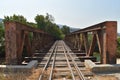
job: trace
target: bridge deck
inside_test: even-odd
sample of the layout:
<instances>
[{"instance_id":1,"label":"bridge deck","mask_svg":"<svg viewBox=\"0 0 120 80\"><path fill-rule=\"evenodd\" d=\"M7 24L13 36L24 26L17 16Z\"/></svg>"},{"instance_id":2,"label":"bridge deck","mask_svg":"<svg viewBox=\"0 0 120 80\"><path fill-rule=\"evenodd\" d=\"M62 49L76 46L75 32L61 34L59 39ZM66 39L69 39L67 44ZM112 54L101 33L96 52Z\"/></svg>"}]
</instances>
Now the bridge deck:
<instances>
[{"instance_id":1,"label":"bridge deck","mask_svg":"<svg viewBox=\"0 0 120 80\"><path fill-rule=\"evenodd\" d=\"M74 80L78 79L77 80L81 79L82 80L86 80L93 77L93 73L89 71L86 69L85 68L84 62L81 62L79 57L75 54L81 54L80 53L79 53L74 54L76 53L73 53L71 50L64 42L65 41L59 40L61 41L56 41L50 49L47 54L43 53L35 53L33 58L31 59L37 60L39 61L38 66L38 68L41 68L42 70L41 74L39 78L39 80L47 80L45 79L54 80L66 79L69 80ZM26 60L30 59L28 58L30 57L26 57ZM83 54L82 52L81 55L82 54ZM44 55L42 54L46 54ZM45 74L46 73L48 74Z\"/></svg>"}]
</instances>

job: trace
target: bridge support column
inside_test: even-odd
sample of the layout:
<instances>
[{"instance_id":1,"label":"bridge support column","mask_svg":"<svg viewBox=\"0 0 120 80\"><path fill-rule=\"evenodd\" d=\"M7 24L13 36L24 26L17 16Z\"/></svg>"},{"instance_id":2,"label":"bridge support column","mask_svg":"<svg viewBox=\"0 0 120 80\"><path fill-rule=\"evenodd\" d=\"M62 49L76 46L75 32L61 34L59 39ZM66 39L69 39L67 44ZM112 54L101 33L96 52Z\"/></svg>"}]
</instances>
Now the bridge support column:
<instances>
[{"instance_id":1,"label":"bridge support column","mask_svg":"<svg viewBox=\"0 0 120 80\"><path fill-rule=\"evenodd\" d=\"M6 22L5 25L5 45L6 59L6 64L19 64L20 63L22 59L22 55L21 52L23 49L24 42L25 36L24 31L19 30L17 29L21 26L17 25L17 23L13 22Z\"/></svg>"},{"instance_id":2,"label":"bridge support column","mask_svg":"<svg viewBox=\"0 0 120 80\"><path fill-rule=\"evenodd\" d=\"M103 54L102 59L103 57L102 63L107 64L105 63L111 64L115 64L116 62L116 57L117 43L117 22L106 22L105 25L106 29L103 33L103 48L102 52Z\"/></svg>"}]
</instances>

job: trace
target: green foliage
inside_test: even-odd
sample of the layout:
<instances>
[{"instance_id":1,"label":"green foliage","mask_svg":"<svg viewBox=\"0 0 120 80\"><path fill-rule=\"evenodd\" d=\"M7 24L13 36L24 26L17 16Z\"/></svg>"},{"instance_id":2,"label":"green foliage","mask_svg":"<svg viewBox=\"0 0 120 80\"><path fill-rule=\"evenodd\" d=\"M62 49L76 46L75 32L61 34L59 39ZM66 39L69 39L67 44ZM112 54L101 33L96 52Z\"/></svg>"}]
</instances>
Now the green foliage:
<instances>
[{"instance_id":1,"label":"green foliage","mask_svg":"<svg viewBox=\"0 0 120 80\"><path fill-rule=\"evenodd\" d=\"M88 40L89 46L92 41L93 36L92 33L88 33Z\"/></svg>"},{"instance_id":2,"label":"green foliage","mask_svg":"<svg viewBox=\"0 0 120 80\"><path fill-rule=\"evenodd\" d=\"M118 47L120 47L120 36L117 40Z\"/></svg>"},{"instance_id":3,"label":"green foliage","mask_svg":"<svg viewBox=\"0 0 120 80\"><path fill-rule=\"evenodd\" d=\"M117 57L119 57L120 59L120 38L118 38L117 41Z\"/></svg>"},{"instance_id":4,"label":"green foliage","mask_svg":"<svg viewBox=\"0 0 120 80\"><path fill-rule=\"evenodd\" d=\"M36 24L32 22L27 22L27 25L31 26L35 28L37 28L37 24Z\"/></svg>"},{"instance_id":5,"label":"green foliage","mask_svg":"<svg viewBox=\"0 0 120 80\"><path fill-rule=\"evenodd\" d=\"M69 27L65 26L64 25L63 32L59 27L59 26L54 23L54 17L51 15L47 13L46 16L41 15L37 15L35 18L36 23L28 22L26 18L24 16L20 15L15 15L15 14L12 16L5 16L3 21L5 22L8 21L14 21L22 23L33 27L38 28L50 34L57 39L63 39L66 33L67 35L69 32ZM4 27L3 23L0 23L0 56L5 56L5 42L4 44L5 40L4 33L5 35ZM33 34L31 33L29 35L31 41L33 37Z\"/></svg>"},{"instance_id":6,"label":"green foliage","mask_svg":"<svg viewBox=\"0 0 120 80\"><path fill-rule=\"evenodd\" d=\"M5 48L4 41L5 43L4 39L5 41L4 34L4 28L3 23L0 23L0 56L4 56L5 50Z\"/></svg>"},{"instance_id":7,"label":"green foliage","mask_svg":"<svg viewBox=\"0 0 120 80\"><path fill-rule=\"evenodd\" d=\"M53 36L57 39L62 39L62 32L56 24L51 24L53 23L49 24L46 28L47 33L51 34Z\"/></svg>"},{"instance_id":8,"label":"green foliage","mask_svg":"<svg viewBox=\"0 0 120 80\"><path fill-rule=\"evenodd\" d=\"M61 29L62 32L66 35L70 33L70 28L68 26L64 25Z\"/></svg>"},{"instance_id":9,"label":"green foliage","mask_svg":"<svg viewBox=\"0 0 120 80\"><path fill-rule=\"evenodd\" d=\"M54 20L54 17L51 15L47 13L46 16L41 15L37 15L35 18L35 20L37 24L37 28L38 28L44 31L47 31L49 25L50 26L54 26L54 22L53 24Z\"/></svg>"},{"instance_id":10,"label":"green foliage","mask_svg":"<svg viewBox=\"0 0 120 80\"><path fill-rule=\"evenodd\" d=\"M55 39L63 39L65 34L68 34L69 32L69 27L65 26L64 27L62 32L60 28L59 30L59 27L54 23L54 19L55 20L53 16L47 13L46 16L42 15L40 15L38 14L35 18L36 23L28 22L27 21L27 20L24 16L20 15L15 15L15 14L12 16L6 16L4 17L4 21L14 21L22 23L33 27L38 28L50 34L55 37L57 38Z\"/></svg>"},{"instance_id":11,"label":"green foliage","mask_svg":"<svg viewBox=\"0 0 120 80\"><path fill-rule=\"evenodd\" d=\"M41 30L45 31L45 23L46 25L45 21L45 17L42 15L37 15L35 18L35 20L37 24L37 28L41 29Z\"/></svg>"},{"instance_id":12,"label":"green foliage","mask_svg":"<svg viewBox=\"0 0 120 80\"><path fill-rule=\"evenodd\" d=\"M14 21L22 23L33 27L38 28L50 34L56 38L57 39L63 39L65 34L68 34L69 32L69 27L65 26L64 27L62 30L63 30L62 32L60 28L59 30L59 27L54 23L54 19L55 20L53 16L47 13L46 16L42 15L40 15L38 14L35 18L35 22L37 23L27 22L27 20L24 16L20 15L15 15L15 14L12 16L5 16L4 18L4 22L7 21Z\"/></svg>"},{"instance_id":13,"label":"green foliage","mask_svg":"<svg viewBox=\"0 0 120 80\"><path fill-rule=\"evenodd\" d=\"M54 23L54 19L55 20L53 16L47 13L45 18L47 23L48 22Z\"/></svg>"},{"instance_id":14,"label":"green foliage","mask_svg":"<svg viewBox=\"0 0 120 80\"><path fill-rule=\"evenodd\" d=\"M4 16L4 21L3 19L4 22L9 21L14 21L19 22L26 25L37 28L37 24L36 24L32 22L28 22L26 18L24 16L20 15L13 14L15 15L11 16Z\"/></svg>"},{"instance_id":15,"label":"green foliage","mask_svg":"<svg viewBox=\"0 0 120 80\"><path fill-rule=\"evenodd\" d=\"M37 15L35 18L35 20L37 24L37 28L38 28L50 34L56 38L57 39L63 39L63 34L61 30L59 28L54 22L54 17L51 15L47 13L46 16L41 15Z\"/></svg>"},{"instance_id":16,"label":"green foliage","mask_svg":"<svg viewBox=\"0 0 120 80\"><path fill-rule=\"evenodd\" d=\"M9 21L15 21L25 24L27 24L27 20L24 16L20 15L15 15L15 14L12 16L5 16L4 18L4 22Z\"/></svg>"},{"instance_id":17,"label":"green foliage","mask_svg":"<svg viewBox=\"0 0 120 80\"><path fill-rule=\"evenodd\" d=\"M96 52L95 53L94 51L93 56L96 57L97 61L99 62L101 58L100 53Z\"/></svg>"}]
</instances>

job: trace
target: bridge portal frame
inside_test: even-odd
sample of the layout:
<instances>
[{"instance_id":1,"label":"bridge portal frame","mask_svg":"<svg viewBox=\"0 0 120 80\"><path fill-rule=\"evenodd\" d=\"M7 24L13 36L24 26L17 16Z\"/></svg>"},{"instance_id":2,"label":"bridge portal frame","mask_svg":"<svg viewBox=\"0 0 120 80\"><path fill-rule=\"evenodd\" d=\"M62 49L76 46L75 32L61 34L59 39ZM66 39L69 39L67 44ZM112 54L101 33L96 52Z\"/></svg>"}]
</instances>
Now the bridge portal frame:
<instances>
[{"instance_id":1,"label":"bridge portal frame","mask_svg":"<svg viewBox=\"0 0 120 80\"><path fill-rule=\"evenodd\" d=\"M49 45L50 43L54 41L53 37L50 35L40 30L41 29L34 28L30 26L17 22L13 21L8 21L10 22L6 22L4 23L5 27L5 46L6 60L6 64L21 64L23 51L24 47L26 47L27 53L28 56L32 56L35 51L35 50L44 48L46 46L44 45ZM30 40L30 34L32 34L33 38L34 39Z\"/></svg>"},{"instance_id":2,"label":"bridge portal frame","mask_svg":"<svg viewBox=\"0 0 120 80\"><path fill-rule=\"evenodd\" d=\"M84 46L85 52L87 57L88 56L93 56L94 49L96 45L97 42L99 50L101 57L101 63L106 64L115 64L116 62L116 58L117 42L117 22L115 21L106 21L101 23L100 23L86 28L78 30L78 31L73 32L70 34L65 36L65 40L66 42L71 44L71 46L74 46L72 47L79 49L77 50L81 51L83 46ZM93 35L92 36L92 41L90 42L87 41L89 41L88 38L89 34ZM89 43L89 45L87 44Z\"/></svg>"}]
</instances>

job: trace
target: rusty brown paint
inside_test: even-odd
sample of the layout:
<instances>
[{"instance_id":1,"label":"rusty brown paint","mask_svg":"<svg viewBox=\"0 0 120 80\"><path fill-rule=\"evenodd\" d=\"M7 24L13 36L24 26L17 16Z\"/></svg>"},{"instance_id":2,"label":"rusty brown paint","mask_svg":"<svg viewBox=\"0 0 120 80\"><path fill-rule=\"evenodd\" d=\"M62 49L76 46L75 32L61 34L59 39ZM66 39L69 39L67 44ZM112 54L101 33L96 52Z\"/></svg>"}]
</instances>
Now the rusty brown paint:
<instances>
[{"instance_id":1,"label":"rusty brown paint","mask_svg":"<svg viewBox=\"0 0 120 80\"><path fill-rule=\"evenodd\" d=\"M116 54L117 46L116 48L117 44L117 22L107 22L105 23L106 29L106 52L107 56L106 54L107 58L106 57L107 61L106 63L112 63L110 64L115 63L116 63Z\"/></svg>"},{"instance_id":2,"label":"rusty brown paint","mask_svg":"<svg viewBox=\"0 0 120 80\"><path fill-rule=\"evenodd\" d=\"M100 55L101 53L101 63L105 64L109 63L107 64L115 64L116 62L116 56L117 40L117 22L115 21L105 21L107 22L103 22L89 27L82 29L79 30L71 33L67 35L66 35L65 39L68 40L69 43L73 44L73 46L75 45L74 42L76 41L80 41L76 43L80 43L82 44L78 44L78 45L80 49L77 50L82 50L83 42L86 44L84 46L86 51L84 52L87 52L87 56L93 55L95 45L98 44ZM95 33L91 35L93 35L93 41L92 41L90 46L89 47L90 48L86 48L88 47L87 41L87 35L83 34L84 33L88 34L86 33L90 32ZM76 35L79 34L83 37L80 37L80 40L76 40L73 35ZM66 38L70 37L69 38L69 39Z\"/></svg>"},{"instance_id":3,"label":"rusty brown paint","mask_svg":"<svg viewBox=\"0 0 120 80\"><path fill-rule=\"evenodd\" d=\"M6 56L6 63L9 64L11 63L16 64L17 62L16 63L17 56L16 52L17 54L16 43L16 26L15 28L16 24L6 23L5 26L6 26L5 29L5 51L7 51Z\"/></svg>"},{"instance_id":4,"label":"rusty brown paint","mask_svg":"<svg viewBox=\"0 0 120 80\"><path fill-rule=\"evenodd\" d=\"M86 55L88 52L88 34L86 33L81 34L83 35L83 37L85 49Z\"/></svg>"},{"instance_id":5,"label":"rusty brown paint","mask_svg":"<svg viewBox=\"0 0 120 80\"><path fill-rule=\"evenodd\" d=\"M36 51L34 50L39 49L40 45L44 46L48 44L54 40L52 36L40 30L26 25L16 22L7 22L3 23L5 24L5 45L6 59L6 63L9 64L21 64L23 51L24 46L26 47L28 56L32 56L32 54ZM32 32L33 34L33 38L32 42L30 42L29 33ZM46 39L49 38L49 41L44 40ZM42 36L43 35L45 36Z\"/></svg>"}]
</instances>

